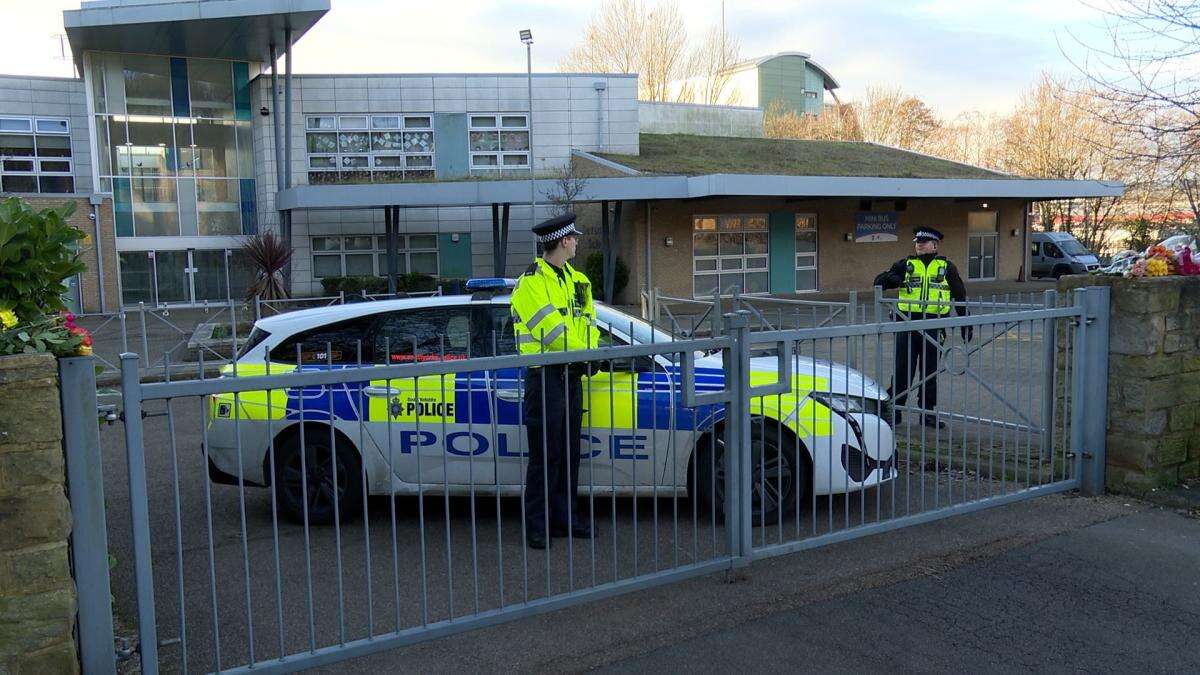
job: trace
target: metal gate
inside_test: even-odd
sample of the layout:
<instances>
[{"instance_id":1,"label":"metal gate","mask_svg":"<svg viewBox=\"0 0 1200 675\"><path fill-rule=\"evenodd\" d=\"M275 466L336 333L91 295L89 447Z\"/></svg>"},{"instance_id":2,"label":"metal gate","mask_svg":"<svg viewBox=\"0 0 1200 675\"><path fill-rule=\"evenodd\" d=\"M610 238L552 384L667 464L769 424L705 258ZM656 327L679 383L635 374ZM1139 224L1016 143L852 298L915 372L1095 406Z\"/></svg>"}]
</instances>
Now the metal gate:
<instances>
[{"instance_id":1,"label":"metal gate","mask_svg":"<svg viewBox=\"0 0 1200 675\"><path fill-rule=\"evenodd\" d=\"M85 532L76 527L74 557L79 587L81 652L87 672L113 672L110 578L119 616L135 626L142 670L289 672L697 575L749 565L755 560L1073 488L1093 495L1103 489L1108 289L1076 290L1067 305L1048 295L1041 307L975 306L969 316L906 322L888 320L878 308L873 322L755 331L750 311L726 313L714 338L614 342L596 351L507 356L498 333L468 344L466 358L457 357L447 342L432 356L390 341L369 356L360 343L354 363L334 364L331 344L317 363L300 351L284 372L233 373L218 379L141 383L135 354L122 355L122 434L114 427L97 439L88 428L66 439L72 508L93 518ZM579 539L570 528L545 551L527 549L523 489L528 460L520 369L537 368L543 379L558 364L586 362L578 509L597 536ZM892 378L897 341L928 338L939 352L939 369L913 378L903 405L881 391ZM85 418L96 391L88 360L67 359L62 370L65 419ZM936 380L938 405L926 405L917 392ZM374 495L322 505L319 496ZM109 552L118 557L112 574L106 569Z\"/></svg>"}]
</instances>

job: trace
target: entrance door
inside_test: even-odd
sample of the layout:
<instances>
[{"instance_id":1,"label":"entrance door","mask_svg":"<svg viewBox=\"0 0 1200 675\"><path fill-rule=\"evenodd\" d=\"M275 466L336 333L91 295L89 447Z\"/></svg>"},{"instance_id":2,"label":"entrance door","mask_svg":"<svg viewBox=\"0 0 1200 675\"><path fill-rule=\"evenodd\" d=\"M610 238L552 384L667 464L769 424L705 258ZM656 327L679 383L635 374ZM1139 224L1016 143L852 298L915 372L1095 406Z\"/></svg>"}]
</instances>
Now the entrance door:
<instances>
[{"instance_id":1,"label":"entrance door","mask_svg":"<svg viewBox=\"0 0 1200 675\"><path fill-rule=\"evenodd\" d=\"M128 306L143 302L149 306L185 304L218 303L241 299L251 281L252 272L243 252L229 249L203 250L175 250L125 251L119 253L120 277L123 305Z\"/></svg>"},{"instance_id":2,"label":"entrance door","mask_svg":"<svg viewBox=\"0 0 1200 675\"><path fill-rule=\"evenodd\" d=\"M795 218L796 256L795 264L796 274L796 292L810 292L819 290L817 268L818 262L817 223L815 214L796 214Z\"/></svg>"},{"instance_id":3,"label":"entrance door","mask_svg":"<svg viewBox=\"0 0 1200 675\"><path fill-rule=\"evenodd\" d=\"M968 280L988 280L996 278L997 253L998 236L997 227L997 214L994 210L968 213Z\"/></svg>"}]
</instances>

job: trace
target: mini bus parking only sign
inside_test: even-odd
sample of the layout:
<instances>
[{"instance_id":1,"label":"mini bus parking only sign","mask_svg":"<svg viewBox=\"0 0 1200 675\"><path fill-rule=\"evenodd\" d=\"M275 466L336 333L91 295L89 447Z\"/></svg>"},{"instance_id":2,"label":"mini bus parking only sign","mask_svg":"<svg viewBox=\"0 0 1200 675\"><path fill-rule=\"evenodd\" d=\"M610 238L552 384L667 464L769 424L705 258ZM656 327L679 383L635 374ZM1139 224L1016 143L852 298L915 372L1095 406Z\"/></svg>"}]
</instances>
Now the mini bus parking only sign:
<instances>
[{"instance_id":1,"label":"mini bus parking only sign","mask_svg":"<svg viewBox=\"0 0 1200 675\"><path fill-rule=\"evenodd\" d=\"M866 212L856 214L855 243L890 242L898 241L897 232L898 219L896 212Z\"/></svg>"}]
</instances>

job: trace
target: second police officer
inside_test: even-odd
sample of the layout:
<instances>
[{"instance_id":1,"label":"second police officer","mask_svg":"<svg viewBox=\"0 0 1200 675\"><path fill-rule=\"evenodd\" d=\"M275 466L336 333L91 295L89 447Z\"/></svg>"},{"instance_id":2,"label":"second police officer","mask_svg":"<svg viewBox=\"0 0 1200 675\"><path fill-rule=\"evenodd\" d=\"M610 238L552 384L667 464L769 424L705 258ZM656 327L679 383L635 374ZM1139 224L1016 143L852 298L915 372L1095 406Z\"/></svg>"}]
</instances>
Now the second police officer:
<instances>
[{"instance_id":1,"label":"second police officer","mask_svg":"<svg viewBox=\"0 0 1200 675\"><path fill-rule=\"evenodd\" d=\"M874 279L874 284L885 289L900 288L897 321L943 318L949 315L951 304L966 301L965 286L955 265L937 252L944 235L932 226L914 229L914 254L898 261ZM939 354L944 335L944 329L896 332L893 384L889 389L889 397L896 406L904 406L915 369L922 384L917 390L919 407L925 411L921 421L927 426L939 429L945 425L936 418L937 392L936 374L939 366ZM961 329L963 341L969 341L973 333L972 327L964 325ZM966 306L958 305L955 310L960 317L966 314ZM896 411L896 422L900 421L901 413Z\"/></svg>"},{"instance_id":2,"label":"second police officer","mask_svg":"<svg viewBox=\"0 0 1200 675\"><path fill-rule=\"evenodd\" d=\"M525 377L523 407L529 450L524 496L526 541L531 548L545 549L553 536L593 537L593 531L576 506L582 425L582 380L587 363L528 367ZM519 278L510 298L518 350L522 355L594 349L599 345L591 285L586 276L568 263L575 255L580 232L575 228L575 215L569 212L538 224L532 231L544 252Z\"/></svg>"}]
</instances>

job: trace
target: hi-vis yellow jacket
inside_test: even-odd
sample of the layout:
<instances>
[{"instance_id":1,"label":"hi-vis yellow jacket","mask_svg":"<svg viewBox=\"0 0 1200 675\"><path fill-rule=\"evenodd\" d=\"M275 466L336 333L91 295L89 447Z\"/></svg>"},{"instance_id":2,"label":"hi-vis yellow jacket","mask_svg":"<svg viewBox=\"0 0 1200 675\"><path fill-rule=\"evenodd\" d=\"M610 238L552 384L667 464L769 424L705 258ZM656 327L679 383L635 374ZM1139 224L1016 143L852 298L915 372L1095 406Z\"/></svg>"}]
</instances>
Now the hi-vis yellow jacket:
<instances>
[{"instance_id":1,"label":"hi-vis yellow jacket","mask_svg":"<svg viewBox=\"0 0 1200 675\"><path fill-rule=\"evenodd\" d=\"M903 283L900 287L898 309L909 314L918 313L929 315L946 315L950 312L952 295L947 276L949 264L945 257L937 256L926 265L919 257L910 257L907 261L907 272Z\"/></svg>"},{"instance_id":2,"label":"hi-vis yellow jacket","mask_svg":"<svg viewBox=\"0 0 1200 675\"><path fill-rule=\"evenodd\" d=\"M598 347L598 332L595 328L596 313L590 283L586 276L568 264L564 264L562 278L543 258L538 258L519 278L511 297L511 310L513 315L515 336L521 354L592 349Z\"/></svg>"}]
</instances>

